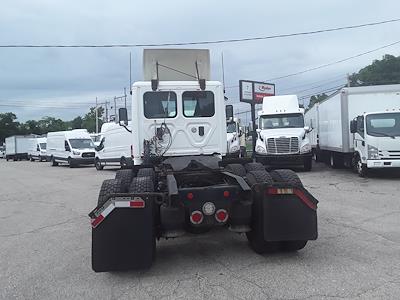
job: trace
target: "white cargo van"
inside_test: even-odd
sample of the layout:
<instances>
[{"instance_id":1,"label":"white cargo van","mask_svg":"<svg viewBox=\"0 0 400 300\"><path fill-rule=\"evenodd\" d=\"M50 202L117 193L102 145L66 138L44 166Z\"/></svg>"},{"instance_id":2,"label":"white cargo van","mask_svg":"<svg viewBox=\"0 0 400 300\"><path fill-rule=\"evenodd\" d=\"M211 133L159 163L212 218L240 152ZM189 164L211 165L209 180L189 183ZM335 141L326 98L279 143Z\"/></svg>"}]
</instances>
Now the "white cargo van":
<instances>
[{"instance_id":1,"label":"white cargo van","mask_svg":"<svg viewBox=\"0 0 400 300\"><path fill-rule=\"evenodd\" d=\"M127 130L131 130L131 122L128 123L127 129L119 125L118 123L111 122L109 123L105 123L102 125L101 132L100 137L101 135L100 144L96 148L96 152L95 165L97 170L101 170L107 165L119 165L123 168L131 165L132 163L131 153L132 139L132 133Z\"/></svg>"},{"instance_id":2,"label":"white cargo van","mask_svg":"<svg viewBox=\"0 0 400 300\"><path fill-rule=\"evenodd\" d=\"M382 85L380 86L372 86L344 88L312 108L306 114L306 120L309 126L314 128L316 137L313 141L312 146L318 160L325 161L334 168L343 166L352 167L361 176L366 176L368 169L400 167L400 85Z\"/></svg>"},{"instance_id":3,"label":"white cargo van","mask_svg":"<svg viewBox=\"0 0 400 300\"><path fill-rule=\"evenodd\" d=\"M38 160L41 161L46 161L47 159L46 150L46 146L47 140L44 136L40 138L34 138L31 140L30 149L29 148L28 154L30 161Z\"/></svg>"},{"instance_id":4,"label":"white cargo van","mask_svg":"<svg viewBox=\"0 0 400 300\"><path fill-rule=\"evenodd\" d=\"M79 165L86 165L94 163L95 153L95 147L91 138L86 129L77 129L69 131L51 132L47 134L47 154L52 166L56 166L60 163L67 163L71 167Z\"/></svg>"},{"instance_id":5,"label":"white cargo van","mask_svg":"<svg viewBox=\"0 0 400 300\"><path fill-rule=\"evenodd\" d=\"M259 128L257 129L256 154L256 160L268 165L303 165L305 171L310 171L312 167L310 141L308 135L310 130L304 123L304 109L299 107L298 99L296 95L285 95L281 96L264 97L262 109L259 113Z\"/></svg>"}]
</instances>

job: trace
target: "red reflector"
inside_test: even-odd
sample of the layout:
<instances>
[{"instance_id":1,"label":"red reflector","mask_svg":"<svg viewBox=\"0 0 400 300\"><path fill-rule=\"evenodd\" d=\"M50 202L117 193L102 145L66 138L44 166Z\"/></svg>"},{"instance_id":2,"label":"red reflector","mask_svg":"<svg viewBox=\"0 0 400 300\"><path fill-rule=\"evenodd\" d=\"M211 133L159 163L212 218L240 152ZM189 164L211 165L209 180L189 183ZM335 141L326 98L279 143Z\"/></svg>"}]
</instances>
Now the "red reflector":
<instances>
[{"instance_id":1,"label":"red reflector","mask_svg":"<svg viewBox=\"0 0 400 300\"><path fill-rule=\"evenodd\" d=\"M221 209L216 212L215 217L218 222L222 223L226 222L228 218L228 214L226 210L222 209Z\"/></svg>"},{"instance_id":2,"label":"red reflector","mask_svg":"<svg viewBox=\"0 0 400 300\"><path fill-rule=\"evenodd\" d=\"M293 194L297 196L302 202L310 208L314 210L318 209L317 208L317 205L312 202L302 190L295 188L268 188L266 192L266 194L273 195L288 195Z\"/></svg>"},{"instance_id":3,"label":"red reflector","mask_svg":"<svg viewBox=\"0 0 400 300\"><path fill-rule=\"evenodd\" d=\"M193 193L188 193L187 195L187 199L190 200L192 200L194 197Z\"/></svg>"},{"instance_id":4,"label":"red reflector","mask_svg":"<svg viewBox=\"0 0 400 300\"><path fill-rule=\"evenodd\" d=\"M190 217L191 222L194 224L200 224L203 220L203 214L199 211L196 211L192 212L192 213Z\"/></svg>"},{"instance_id":5,"label":"red reflector","mask_svg":"<svg viewBox=\"0 0 400 300\"><path fill-rule=\"evenodd\" d=\"M93 228L96 228L104 219L105 218L101 215L100 214L97 218L93 219L92 218L91 224Z\"/></svg>"},{"instance_id":6,"label":"red reflector","mask_svg":"<svg viewBox=\"0 0 400 300\"><path fill-rule=\"evenodd\" d=\"M144 200L143 200L139 198L140 199L135 199L132 201L130 201L130 207L135 208L143 208L145 207L145 203Z\"/></svg>"},{"instance_id":7,"label":"red reflector","mask_svg":"<svg viewBox=\"0 0 400 300\"><path fill-rule=\"evenodd\" d=\"M223 194L224 197L227 198L230 196L230 192L228 191L224 191Z\"/></svg>"}]
</instances>

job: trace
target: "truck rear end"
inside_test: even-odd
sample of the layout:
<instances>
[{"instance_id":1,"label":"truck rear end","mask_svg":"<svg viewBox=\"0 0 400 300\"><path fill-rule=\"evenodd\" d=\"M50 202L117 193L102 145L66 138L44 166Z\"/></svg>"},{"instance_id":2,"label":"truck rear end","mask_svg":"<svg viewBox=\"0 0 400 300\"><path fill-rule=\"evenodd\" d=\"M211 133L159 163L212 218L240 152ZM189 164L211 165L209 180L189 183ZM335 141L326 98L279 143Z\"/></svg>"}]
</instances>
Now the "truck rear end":
<instances>
[{"instance_id":1,"label":"truck rear end","mask_svg":"<svg viewBox=\"0 0 400 300\"><path fill-rule=\"evenodd\" d=\"M209 158L200 162L193 159L181 170L180 166L186 165L181 161L167 160L163 164L153 168L140 168L136 170L124 170L118 171L116 178L104 182L99 195L98 205L90 214L92 226L92 267L95 272L148 268L152 265L156 254L156 240L163 238L176 238L188 233L193 234L200 234L221 226L238 233L246 234L250 247L258 254L279 251L296 251L302 249L308 241L317 239L317 201L304 187L295 173L289 170L278 170L268 173L259 163L231 164L224 167L218 167L218 160Z\"/></svg>"},{"instance_id":2,"label":"truck rear end","mask_svg":"<svg viewBox=\"0 0 400 300\"><path fill-rule=\"evenodd\" d=\"M305 190L300 180L294 172L287 170L277 170L269 173L262 164L239 158L233 163L225 158L227 149L226 140L226 119L234 116L226 116L222 83L209 80L208 51L164 50L145 53L145 81L133 83L132 108L132 137L134 166L130 169L117 171L115 178L103 182L96 207L90 214L92 229L92 267L95 272L147 268L152 265L156 254L156 240L180 237L185 234L200 234L218 227L224 227L234 232L245 234L253 250L258 253L283 250L297 251L303 248L309 240L317 239L317 200ZM128 128L127 110L121 107L119 119L121 125Z\"/></svg>"}]
</instances>

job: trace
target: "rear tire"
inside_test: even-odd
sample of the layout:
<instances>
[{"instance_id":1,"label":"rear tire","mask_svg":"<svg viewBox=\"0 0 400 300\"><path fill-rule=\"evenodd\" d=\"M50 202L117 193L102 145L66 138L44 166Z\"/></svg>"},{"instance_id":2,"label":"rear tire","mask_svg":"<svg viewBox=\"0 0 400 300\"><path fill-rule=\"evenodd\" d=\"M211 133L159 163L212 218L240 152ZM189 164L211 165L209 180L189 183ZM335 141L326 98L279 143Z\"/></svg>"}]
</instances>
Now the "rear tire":
<instances>
[{"instance_id":1,"label":"rear tire","mask_svg":"<svg viewBox=\"0 0 400 300\"><path fill-rule=\"evenodd\" d=\"M225 171L229 172L238 176L245 177L246 175L246 169L242 166L244 165L238 164L229 164L225 167Z\"/></svg>"},{"instance_id":2,"label":"rear tire","mask_svg":"<svg viewBox=\"0 0 400 300\"><path fill-rule=\"evenodd\" d=\"M301 240L297 241L285 241L281 242L281 247L283 251L289 251L287 252L297 251L303 249L306 245L308 241L306 240Z\"/></svg>"},{"instance_id":3,"label":"rear tire","mask_svg":"<svg viewBox=\"0 0 400 300\"><path fill-rule=\"evenodd\" d=\"M251 186L257 183L265 183L272 184L273 182L273 180L271 176L267 171L263 170L263 171L258 170L256 171L251 171L246 174L246 179L247 183Z\"/></svg>"},{"instance_id":4,"label":"rear tire","mask_svg":"<svg viewBox=\"0 0 400 300\"><path fill-rule=\"evenodd\" d=\"M34 162L34 160L32 156L30 156L29 159L31 162Z\"/></svg>"},{"instance_id":5,"label":"rear tire","mask_svg":"<svg viewBox=\"0 0 400 300\"><path fill-rule=\"evenodd\" d=\"M97 207L100 207L104 205L108 199L109 194L119 193L124 193L122 181L119 179L109 179L103 181L99 194L98 199Z\"/></svg>"},{"instance_id":6,"label":"rear tire","mask_svg":"<svg viewBox=\"0 0 400 300\"><path fill-rule=\"evenodd\" d=\"M153 183L155 182L155 173L153 169L151 168L143 168L138 170L136 177L150 177Z\"/></svg>"},{"instance_id":7,"label":"rear tire","mask_svg":"<svg viewBox=\"0 0 400 300\"><path fill-rule=\"evenodd\" d=\"M146 199L146 206L142 209L118 208L111 213L98 227L92 229L92 267L95 272L103 272L127 270L144 269L150 268L153 262L155 255L155 237L154 214L154 204L152 199ZM117 179L112 179L103 181L99 196L99 206L104 204L110 194L122 192L123 186L121 180ZM142 192L138 190L137 193Z\"/></svg>"},{"instance_id":8,"label":"rear tire","mask_svg":"<svg viewBox=\"0 0 400 300\"><path fill-rule=\"evenodd\" d=\"M75 166L73 163L71 158L68 158L68 162L69 168L74 168Z\"/></svg>"},{"instance_id":9,"label":"rear tire","mask_svg":"<svg viewBox=\"0 0 400 300\"><path fill-rule=\"evenodd\" d=\"M300 179L296 173L294 171L286 169L277 169L279 170L274 170L270 172L271 177L272 177L275 182L286 183L291 185L295 187L303 187L303 185Z\"/></svg>"},{"instance_id":10,"label":"rear tire","mask_svg":"<svg viewBox=\"0 0 400 300\"><path fill-rule=\"evenodd\" d=\"M116 172L115 179L120 179L123 187L123 192L127 192L131 183L133 176L133 170L129 169L125 169L127 170L119 170Z\"/></svg>"},{"instance_id":11,"label":"rear tire","mask_svg":"<svg viewBox=\"0 0 400 300\"><path fill-rule=\"evenodd\" d=\"M261 200L259 198L255 198L253 203L252 212L251 231L246 233L246 236L248 240L249 244L253 251L259 254L278 252L280 248L280 242L269 242L264 240L264 225L263 223L264 217Z\"/></svg>"},{"instance_id":12,"label":"rear tire","mask_svg":"<svg viewBox=\"0 0 400 300\"><path fill-rule=\"evenodd\" d=\"M132 193L140 193L153 192L154 190L154 185L151 177L150 176L146 176L144 177L134 177L129 187L129 192Z\"/></svg>"},{"instance_id":13,"label":"rear tire","mask_svg":"<svg viewBox=\"0 0 400 300\"><path fill-rule=\"evenodd\" d=\"M254 171L264 171L266 170L264 165L260 163L256 162L252 162L250 163L246 163L244 166L247 172Z\"/></svg>"}]
</instances>

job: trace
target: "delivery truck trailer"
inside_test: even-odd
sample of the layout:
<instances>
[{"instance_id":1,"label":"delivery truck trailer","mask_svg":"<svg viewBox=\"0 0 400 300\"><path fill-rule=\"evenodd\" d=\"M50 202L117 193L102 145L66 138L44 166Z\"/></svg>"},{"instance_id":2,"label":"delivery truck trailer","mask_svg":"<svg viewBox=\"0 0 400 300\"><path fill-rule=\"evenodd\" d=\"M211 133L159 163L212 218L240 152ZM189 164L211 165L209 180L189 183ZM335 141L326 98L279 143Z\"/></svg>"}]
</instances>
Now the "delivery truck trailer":
<instances>
[{"instance_id":1,"label":"delivery truck trailer","mask_svg":"<svg viewBox=\"0 0 400 300\"><path fill-rule=\"evenodd\" d=\"M5 141L6 143L6 159L7 161L11 159L15 161L24 159L28 160L28 153L32 142L35 137L30 135L29 136L25 136L19 135L21 136L13 136L7 137Z\"/></svg>"},{"instance_id":2,"label":"delivery truck trailer","mask_svg":"<svg viewBox=\"0 0 400 300\"><path fill-rule=\"evenodd\" d=\"M360 176L366 176L369 169L386 168L400 168L400 85L386 85L382 86L351 87L341 89L336 93L307 111L306 116L306 124L312 128L314 132L311 141L314 155L318 161L324 161L334 168L345 166L353 168Z\"/></svg>"}]
</instances>

